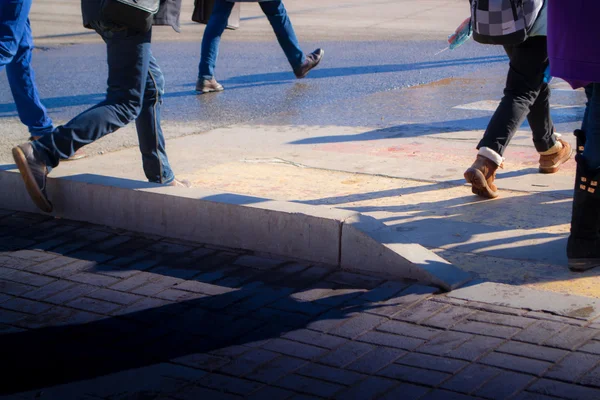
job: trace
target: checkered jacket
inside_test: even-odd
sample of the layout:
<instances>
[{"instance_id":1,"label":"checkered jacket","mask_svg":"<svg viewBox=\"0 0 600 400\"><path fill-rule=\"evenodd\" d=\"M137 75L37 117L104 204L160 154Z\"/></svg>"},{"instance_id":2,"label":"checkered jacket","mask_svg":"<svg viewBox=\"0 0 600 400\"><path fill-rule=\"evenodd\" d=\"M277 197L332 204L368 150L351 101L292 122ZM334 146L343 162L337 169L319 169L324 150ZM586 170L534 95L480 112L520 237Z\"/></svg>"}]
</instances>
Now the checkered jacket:
<instances>
[{"instance_id":1,"label":"checkered jacket","mask_svg":"<svg viewBox=\"0 0 600 400\"><path fill-rule=\"evenodd\" d=\"M527 39L529 30L535 22L544 4L544 0L471 0L471 12L473 31L473 38L478 42L486 44L511 45L515 45L521 43Z\"/></svg>"}]
</instances>

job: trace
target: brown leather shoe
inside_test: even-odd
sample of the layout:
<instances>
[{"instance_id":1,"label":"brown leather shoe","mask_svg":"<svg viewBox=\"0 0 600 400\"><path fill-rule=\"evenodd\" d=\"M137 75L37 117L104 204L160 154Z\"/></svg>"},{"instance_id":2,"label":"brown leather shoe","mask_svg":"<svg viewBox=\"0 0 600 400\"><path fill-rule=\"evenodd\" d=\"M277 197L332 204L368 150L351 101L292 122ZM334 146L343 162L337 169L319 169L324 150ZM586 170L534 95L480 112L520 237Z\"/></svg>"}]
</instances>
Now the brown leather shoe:
<instances>
[{"instance_id":1,"label":"brown leather shoe","mask_svg":"<svg viewBox=\"0 0 600 400\"><path fill-rule=\"evenodd\" d=\"M167 184L165 185L167 186L182 187L191 188L192 186L191 182L190 182L187 180L180 180L176 178L174 180Z\"/></svg>"},{"instance_id":2,"label":"brown leather shoe","mask_svg":"<svg viewBox=\"0 0 600 400\"><path fill-rule=\"evenodd\" d=\"M497 169L501 167L489 159L479 154L471 167L465 171L464 176L467 182L471 184L473 193L479 196L492 199L499 196L498 189L494 182Z\"/></svg>"},{"instance_id":3,"label":"brown leather shoe","mask_svg":"<svg viewBox=\"0 0 600 400\"><path fill-rule=\"evenodd\" d=\"M27 190L34 203L43 211L48 213L52 212L53 207L46 194L46 184L48 172L47 166L41 159L30 143L26 143L13 148L12 152L15 162L18 167Z\"/></svg>"},{"instance_id":4,"label":"brown leather shoe","mask_svg":"<svg viewBox=\"0 0 600 400\"><path fill-rule=\"evenodd\" d=\"M205 79L198 79L196 86L196 91L202 93L219 92L224 90L224 87L220 84L219 84L214 78L209 80Z\"/></svg>"},{"instance_id":5,"label":"brown leather shoe","mask_svg":"<svg viewBox=\"0 0 600 400\"><path fill-rule=\"evenodd\" d=\"M310 54L306 55L306 59L302 65L298 69L294 71L296 78L301 79L307 76L308 73L319 64L322 59L324 55L324 50L319 48Z\"/></svg>"},{"instance_id":6,"label":"brown leather shoe","mask_svg":"<svg viewBox=\"0 0 600 400\"><path fill-rule=\"evenodd\" d=\"M563 145L562 149L557 152L553 154L547 155L540 155L539 164L539 172L545 174L550 174L555 173L559 170L560 166L570 159L573 153L573 149L569 143L559 138L558 141Z\"/></svg>"}]
</instances>

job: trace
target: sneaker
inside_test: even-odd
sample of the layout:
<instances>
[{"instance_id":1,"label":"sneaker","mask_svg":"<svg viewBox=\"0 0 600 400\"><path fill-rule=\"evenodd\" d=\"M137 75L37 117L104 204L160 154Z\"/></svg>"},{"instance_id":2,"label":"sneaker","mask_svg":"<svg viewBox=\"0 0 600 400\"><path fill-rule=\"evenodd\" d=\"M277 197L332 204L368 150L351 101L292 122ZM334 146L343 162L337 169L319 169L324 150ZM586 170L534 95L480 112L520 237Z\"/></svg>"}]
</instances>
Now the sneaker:
<instances>
[{"instance_id":1,"label":"sneaker","mask_svg":"<svg viewBox=\"0 0 600 400\"><path fill-rule=\"evenodd\" d=\"M187 180L180 180L176 178L174 180L167 184L166 185L166 186L181 187L191 188L192 186L191 182L190 182Z\"/></svg>"},{"instance_id":2,"label":"sneaker","mask_svg":"<svg viewBox=\"0 0 600 400\"><path fill-rule=\"evenodd\" d=\"M559 138L558 140L563 146L558 152L548 155L540 155L539 164L539 172L545 174L550 174L555 173L559 170L560 166L570 159L573 153L573 150L570 144L562 139Z\"/></svg>"},{"instance_id":3,"label":"sneaker","mask_svg":"<svg viewBox=\"0 0 600 400\"><path fill-rule=\"evenodd\" d=\"M198 79L196 86L196 91L202 93L219 92L224 90L224 87L220 84L213 78L209 80L207 79Z\"/></svg>"},{"instance_id":4,"label":"sneaker","mask_svg":"<svg viewBox=\"0 0 600 400\"><path fill-rule=\"evenodd\" d=\"M43 211L48 213L52 212L53 207L46 194L46 185L48 169L45 163L41 161L39 155L30 143L26 143L13 148L12 152L15 162L18 167L27 190L34 203Z\"/></svg>"},{"instance_id":5,"label":"sneaker","mask_svg":"<svg viewBox=\"0 0 600 400\"><path fill-rule=\"evenodd\" d=\"M492 199L499 197L498 189L494 182L497 170L503 166L496 163L482 155L478 155L476 160L470 168L465 171L464 176L467 182L471 184L473 193L481 197Z\"/></svg>"},{"instance_id":6,"label":"sneaker","mask_svg":"<svg viewBox=\"0 0 600 400\"><path fill-rule=\"evenodd\" d=\"M306 59L302 65L298 69L294 71L296 78L300 79L305 78L309 71L318 66L324 55L324 50L319 48L310 54L306 55Z\"/></svg>"}]
</instances>

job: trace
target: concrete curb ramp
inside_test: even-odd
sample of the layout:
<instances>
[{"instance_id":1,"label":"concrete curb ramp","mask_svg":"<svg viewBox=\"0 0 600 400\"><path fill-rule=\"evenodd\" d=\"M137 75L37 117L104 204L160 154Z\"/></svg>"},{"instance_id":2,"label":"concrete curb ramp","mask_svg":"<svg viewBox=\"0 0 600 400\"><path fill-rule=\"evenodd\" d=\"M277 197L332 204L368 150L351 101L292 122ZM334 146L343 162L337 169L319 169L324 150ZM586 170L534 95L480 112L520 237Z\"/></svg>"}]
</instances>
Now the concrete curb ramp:
<instances>
[{"instance_id":1,"label":"concrete curb ramp","mask_svg":"<svg viewBox=\"0 0 600 400\"><path fill-rule=\"evenodd\" d=\"M48 194L55 207L54 216L167 237L260 252L337 266L343 269L375 274L390 278L411 279L449 291L469 281L471 276L419 245L409 243L403 235L390 229L375 219L353 212L332 208L271 200L232 194L216 194L197 188L164 187L150 183L93 175L75 175L48 179ZM0 208L30 212L40 212L30 200L18 171L0 171Z\"/></svg>"}]
</instances>

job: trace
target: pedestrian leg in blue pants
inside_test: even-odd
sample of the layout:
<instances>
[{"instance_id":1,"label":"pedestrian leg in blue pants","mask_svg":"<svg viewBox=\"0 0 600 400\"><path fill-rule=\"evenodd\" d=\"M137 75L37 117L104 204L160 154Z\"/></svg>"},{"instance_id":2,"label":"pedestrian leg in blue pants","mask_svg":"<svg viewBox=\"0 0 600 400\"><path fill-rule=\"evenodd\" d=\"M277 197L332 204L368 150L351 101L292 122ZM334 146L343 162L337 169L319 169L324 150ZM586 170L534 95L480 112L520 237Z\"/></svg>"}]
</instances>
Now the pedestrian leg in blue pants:
<instances>
[{"instance_id":1,"label":"pedestrian leg in blue pants","mask_svg":"<svg viewBox=\"0 0 600 400\"><path fill-rule=\"evenodd\" d=\"M272 0L259 2L261 8L272 27L277 39L297 78L303 78L320 63L324 53L323 49L317 49L313 53L306 55L302 52L295 32L282 0ZM214 79L216 61L218 56L220 40L227 24L235 2L227 0L215 0L214 8L204 33L201 48L201 56L196 91L205 93L221 91L225 88Z\"/></svg>"},{"instance_id":2,"label":"pedestrian leg in blue pants","mask_svg":"<svg viewBox=\"0 0 600 400\"><path fill-rule=\"evenodd\" d=\"M261 2L259 4L262 10L267 17L271 25L279 43L287 58L291 66L294 71L298 70L302 65L305 60L305 56L301 49L296 35L284 5L281 0Z\"/></svg>"},{"instance_id":3,"label":"pedestrian leg in blue pants","mask_svg":"<svg viewBox=\"0 0 600 400\"><path fill-rule=\"evenodd\" d=\"M33 39L30 24L28 17L32 0L1 0L0 5L0 69L6 68L7 76L20 119L24 125L28 126L30 134L35 137L50 133L53 129L52 122L40 100L37 88L35 84L35 76L31 64L31 60L33 48Z\"/></svg>"}]
</instances>

